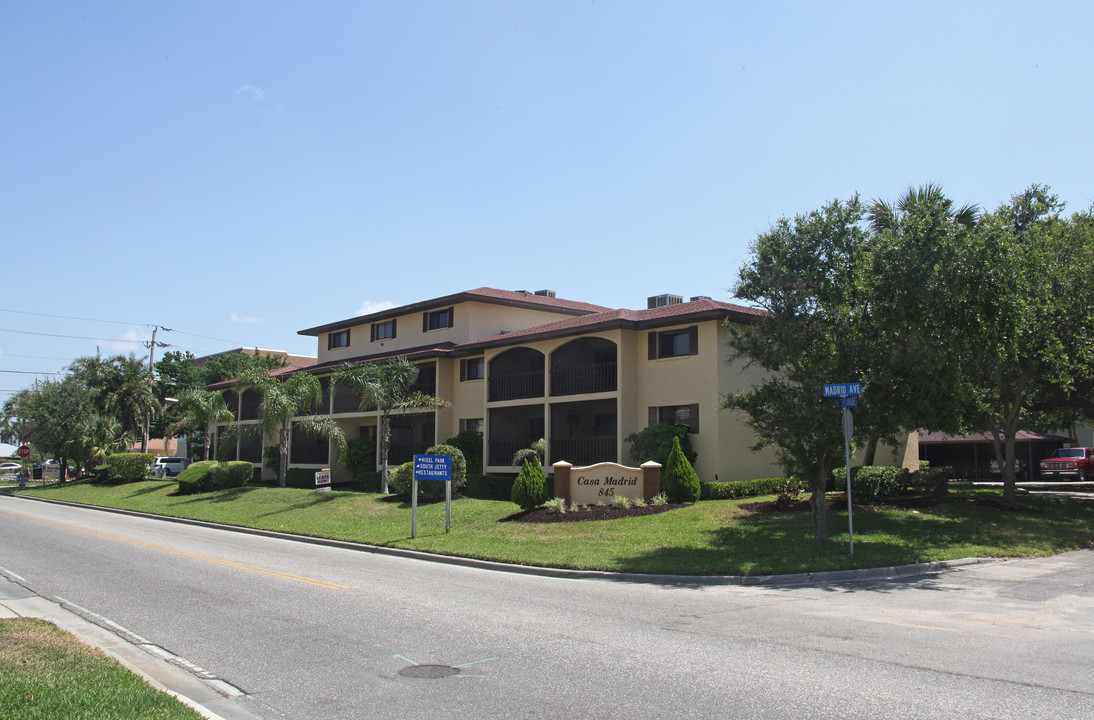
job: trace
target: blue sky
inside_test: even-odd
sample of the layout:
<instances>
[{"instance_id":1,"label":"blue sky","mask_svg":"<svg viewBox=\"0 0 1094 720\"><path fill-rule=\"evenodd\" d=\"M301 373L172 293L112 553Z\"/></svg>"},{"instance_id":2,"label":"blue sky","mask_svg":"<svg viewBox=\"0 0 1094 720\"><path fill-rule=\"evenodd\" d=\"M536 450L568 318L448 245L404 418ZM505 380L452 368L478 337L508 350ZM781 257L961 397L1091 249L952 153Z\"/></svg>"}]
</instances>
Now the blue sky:
<instances>
[{"instance_id":1,"label":"blue sky","mask_svg":"<svg viewBox=\"0 0 1094 720\"><path fill-rule=\"evenodd\" d=\"M993 208L1032 183L1048 183L1074 211L1091 206L1094 145L1090 139L1094 4L1079 2L566 2L98 2L6 2L0 5L0 230L5 261L0 313L0 400L84 354L147 351L141 343L156 325L173 328L156 338L200 355L247 345L315 354L315 342L296 331L367 311L478 287L554 290L562 297L616 307L643 308L647 296L666 293L728 300L751 241L775 221L854 194L892 200L910 185L938 182L953 199Z\"/></svg>"}]
</instances>

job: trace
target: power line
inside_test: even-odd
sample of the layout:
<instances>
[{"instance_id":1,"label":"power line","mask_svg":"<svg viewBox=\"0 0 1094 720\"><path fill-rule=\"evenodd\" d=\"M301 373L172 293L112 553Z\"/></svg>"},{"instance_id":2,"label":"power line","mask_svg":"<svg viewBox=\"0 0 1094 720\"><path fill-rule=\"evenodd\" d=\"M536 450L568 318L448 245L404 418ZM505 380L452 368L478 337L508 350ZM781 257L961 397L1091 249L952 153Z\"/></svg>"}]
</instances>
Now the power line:
<instances>
[{"instance_id":1,"label":"power line","mask_svg":"<svg viewBox=\"0 0 1094 720\"><path fill-rule=\"evenodd\" d=\"M64 374L59 372L37 371L8 370L7 370L0 370L0 373L24 374L39 375L61 375Z\"/></svg>"},{"instance_id":2,"label":"power line","mask_svg":"<svg viewBox=\"0 0 1094 720\"><path fill-rule=\"evenodd\" d=\"M37 359L45 359L67 361L71 360L71 358L67 358L50 356L24 355L4 352L0 352L0 359L11 357Z\"/></svg>"},{"instance_id":3,"label":"power line","mask_svg":"<svg viewBox=\"0 0 1094 720\"><path fill-rule=\"evenodd\" d=\"M0 312L4 312L53 318L85 321L124 325L142 325L147 326L151 323L136 323L108 320L61 315L39 313L28 311L6 309L0 308Z\"/></svg>"}]
</instances>

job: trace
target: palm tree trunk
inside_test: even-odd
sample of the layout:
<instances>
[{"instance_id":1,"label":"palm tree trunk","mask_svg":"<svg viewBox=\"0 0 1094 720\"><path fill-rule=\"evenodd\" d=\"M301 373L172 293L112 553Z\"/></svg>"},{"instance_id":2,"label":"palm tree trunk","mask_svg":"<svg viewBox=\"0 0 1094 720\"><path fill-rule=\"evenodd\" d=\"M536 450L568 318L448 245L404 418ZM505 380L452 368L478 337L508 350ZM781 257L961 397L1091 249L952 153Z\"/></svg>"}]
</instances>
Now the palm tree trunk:
<instances>
[{"instance_id":1,"label":"palm tree trunk","mask_svg":"<svg viewBox=\"0 0 1094 720\"><path fill-rule=\"evenodd\" d=\"M390 441L390 425L388 415L381 416L381 494L389 494L387 478L388 472L388 457Z\"/></svg>"},{"instance_id":2,"label":"palm tree trunk","mask_svg":"<svg viewBox=\"0 0 1094 720\"><path fill-rule=\"evenodd\" d=\"M289 443L290 433L284 426L279 432L279 488L286 488L286 482L289 459Z\"/></svg>"}]
</instances>

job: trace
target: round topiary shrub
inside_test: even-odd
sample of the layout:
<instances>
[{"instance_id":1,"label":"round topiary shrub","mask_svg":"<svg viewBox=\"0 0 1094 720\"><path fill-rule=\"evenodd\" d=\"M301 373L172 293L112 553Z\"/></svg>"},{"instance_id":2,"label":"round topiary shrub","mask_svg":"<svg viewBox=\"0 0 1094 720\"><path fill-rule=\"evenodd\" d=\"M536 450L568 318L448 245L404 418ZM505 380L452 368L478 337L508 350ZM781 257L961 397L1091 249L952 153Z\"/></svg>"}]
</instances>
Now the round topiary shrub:
<instances>
[{"instance_id":1,"label":"round topiary shrub","mask_svg":"<svg viewBox=\"0 0 1094 720\"><path fill-rule=\"evenodd\" d=\"M411 461L389 470L388 477L388 489L390 494L399 495L410 496L412 486L413 464Z\"/></svg>"},{"instance_id":2,"label":"round topiary shrub","mask_svg":"<svg viewBox=\"0 0 1094 720\"><path fill-rule=\"evenodd\" d=\"M451 494L455 496L463 491L466 485L467 471L467 465L463 451L453 445L445 444L439 444L426 449L425 455L438 455L451 457L452 483ZM444 482L425 480L427 481L419 481L419 497L443 498L445 494Z\"/></svg>"},{"instance_id":3,"label":"round topiary shrub","mask_svg":"<svg viewBox=\"0 0 1094 720\"><path fill-rule=\"evenodd\" d=\"M191 463L177 476L178 488L178 494L182 495L206 492L211 489L209 475L213 468L217 466L218 462L214 460Z\"/></svg>"},{"instance_id":4,"label":"round topiary shrub","mask_svg":"<svg viewBox=\"0 0 1094 720\"><path fill-rule=\"evenodd\" d=\"M695 502L700 498L701 488L697 474L681 449L679 438L673 438L673 446L662 472L661 486L671 503L690 503Z\"/></svg>"},{"instance_id":5,"label":"round topiary shrub","mask_svg":"<svg viewBox=\"0 0 1094 720\"><path fill-rule=\"evenodd\" d=\"M543 504L549 499L543 470L539 463L530 459L525 459L521 470L514 482L511 496L511 500L524 510L530 510Z\"/></svg>"}]
</instances>

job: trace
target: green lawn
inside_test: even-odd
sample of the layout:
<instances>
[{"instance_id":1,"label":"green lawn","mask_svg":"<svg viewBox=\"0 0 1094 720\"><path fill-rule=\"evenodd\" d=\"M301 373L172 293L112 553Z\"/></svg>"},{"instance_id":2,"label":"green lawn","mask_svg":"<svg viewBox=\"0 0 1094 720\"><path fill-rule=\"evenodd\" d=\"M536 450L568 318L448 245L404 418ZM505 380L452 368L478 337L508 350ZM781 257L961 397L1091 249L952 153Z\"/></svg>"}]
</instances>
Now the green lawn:
<instances>
[{"instance_id":1,"label":"green lawn","mask_svg":"<svg viewBox=\"0 0 1094 720\"><path fill-rule=\"evenodd\" d=\"M154 688L100 651L86 646L70 634L43 620L17 618L0 620L0 716L8 720L54 719L59 720L93 718L97 720L203 720L200 714L167 694Z\"/></svg>"},{"instance_id":2,"label":"green lawn","mask_svg":"<svg viewBox=\"0 0 1094 720\"><path fill-rule=\"evenodd\" d=\"M813 541L809 512L754 513L741 506L758 499L705 501L654 515L614 520L535 524L498 521L519 510L511 503L463 498L452 501L452 533L444 533L444 503L419 505L418 538L410 539L410 504L372 493L246 487L197 495L175 496L176 482L148 481L121 485L98 485L84 482L34 487L17 492L48 498L242 526L527 565L643 573L707 575L758 575L878 567L966 557L1043 556L1094 545L1094 501L1021 497L1019 511L1005 511L990 501L1000 499L999 491L956 490L942 503L916 509L854 509L855 555L849 558L846 510L829 512L830 543L819 545Z\"/></svg>"}]
</instances>

